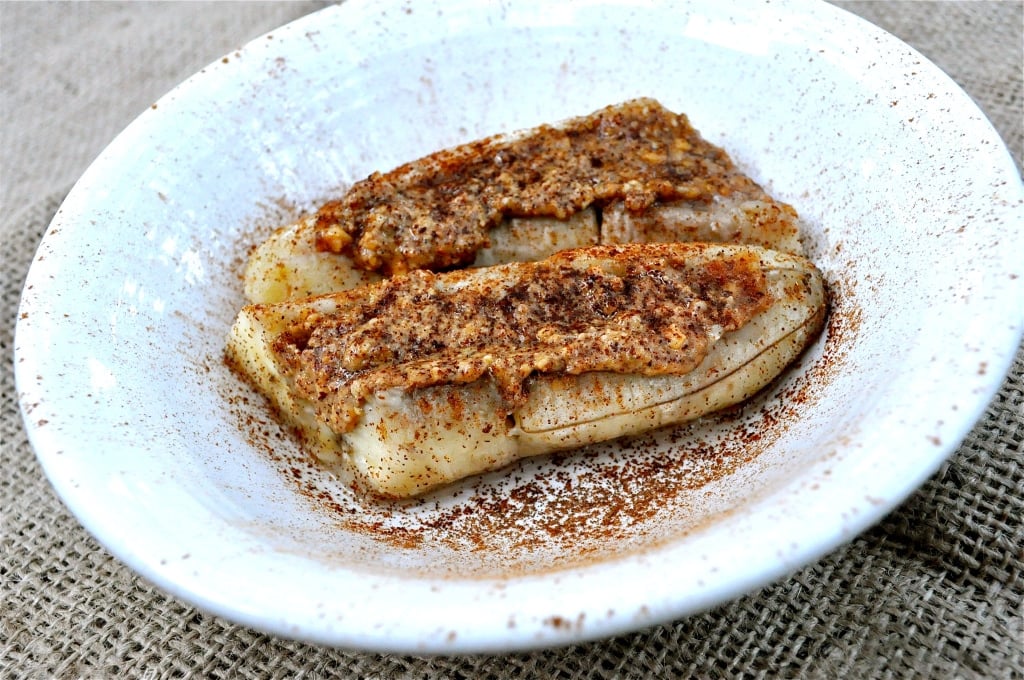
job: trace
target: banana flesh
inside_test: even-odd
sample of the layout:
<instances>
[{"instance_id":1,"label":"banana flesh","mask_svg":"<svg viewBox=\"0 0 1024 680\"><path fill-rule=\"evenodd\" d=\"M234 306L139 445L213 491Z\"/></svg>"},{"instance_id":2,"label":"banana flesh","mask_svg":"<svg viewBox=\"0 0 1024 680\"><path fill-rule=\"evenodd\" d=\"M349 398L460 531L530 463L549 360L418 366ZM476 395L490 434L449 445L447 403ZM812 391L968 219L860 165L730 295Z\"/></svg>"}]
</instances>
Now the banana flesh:
<instances>
[{"instance_id":1,"label":"banana flesh","mask_svg":"<svg viewBox=\"0 0 1024 680\"><path fill-rule=\"evenodd\" d=\"M311 216L276 230L254 250L247 263L243 276L243 289L247 300L256 303L273 303L347 289L379 281L381 276L373 272L357 269L341 258L332 254L319 251L316 246L315 231L315 217Z\"/></svg>"},{"instance_id":2,"label":"banana flesh","mask_svg":"<svg viewBox=\"0 0 1024 680\"><path fill-rule=\"evenodd\" d=\"M357 268L347 256L319 250L316 245L315 216L310 216L277 230L258 246L248 260L243 277L244 294L251 303L275 303L354 288L381 280L382 275ZM490 245L478 251L471 267L483 267L502 263L540 260L561 250L596 245L599 238L596 210L586 209L565 220L550 218L508 218L489 232Z\"/></svg>"},{"instance_id":3,"label":"banana flesh","mask_svg":"<svg viewBox=\"0 0 1024 680\"><path fill-rule=\"evenodd\" d=\"M728 196L716 196L708 203L683 201L652 206L642 213L635 213L626 209L622 203L611 204L602 210L601 243L657 242L700 242L753 244L793 254L804 254L799 237L797 214L789 205L736 194Z\"/></svg>"},{"instance_id":4,"label":"banana flesh","mask_svg":"<svg viewBox=\"0 0 1024 680\"><path fill-rule=\"evenodd\" d=\"M667 245L698 263L738 253L754 254L764 275L772 303L735 331L724 332L719 328L706 328L709 349L697 367L683 375L646 375L596 371L576 375L540 373L526 380L526 398L512 410L492 380L484 378L461 384L444 384L414 389L391 387L367 396L355 426L341 434L329 428L316 414L316 405L300 395L274 351L274 342L293 322L313 312L328 315L348 303L333 295L244 307L232 328L228 344L228 357L300 433L308 447L328 466L359 489L379 496L397 498L414 496L462 478L502 467L519 458L575 447L685 422L744 400L772 381L819 334L825 318L826 294L821 274L807 259L754 246ZM459 285L473 285L474 279L493 286L505 270L493 267L471 274L460 273ZM588 250L580 250L571 255L586 261Z\"/></svg>"}]
</instances>

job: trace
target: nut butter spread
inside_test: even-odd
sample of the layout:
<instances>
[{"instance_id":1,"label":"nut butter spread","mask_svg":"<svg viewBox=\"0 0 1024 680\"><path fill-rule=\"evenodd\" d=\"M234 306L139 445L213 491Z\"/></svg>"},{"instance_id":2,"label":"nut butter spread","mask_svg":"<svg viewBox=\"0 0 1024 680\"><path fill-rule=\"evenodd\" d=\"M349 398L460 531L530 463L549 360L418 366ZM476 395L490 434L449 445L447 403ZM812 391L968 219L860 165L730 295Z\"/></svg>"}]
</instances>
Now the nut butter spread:
<instances>
[{"instance_id":1,"label":"nut butter spread","mask_svg":"<svg viewBox=\"0 0 1024 680\"><path fill-rule=\"evenodd\" d=\"M631 213L641 213L656 204L683 201L707 204L717 197L737 196L760 200L766 197L760 187L737 170L723 150L705 141L682 114L672 113L652 99L637 99L553 126L541 126L519 137L496 136L441 151L382 174L378 172L355 184L343 198L323 205L316 217L317 248L349 256L358 268L392 274L423 268L439 271L472 262L477 251L488 246L488 231L507 217L552 217L564 219L589 206L600 208L619 201Z\"/></svg>"},{"instance_id":2,"label":"nut butter spread","mask_svg":"<svg viewBox=\"0 0 1024 680\"><path fill-rule=\"evenodd\" d=\"M757 256L746 251L704 261L683 259L669 244L604 246L584 251L565 251L544 261L503 265L486 270L435 273L417 270L378 284L332 296L337 301L331 313L309 312L276 338L272 348L296 390L315 404L320 419L339 434L351 430L359 420L361 404L373 394L395 388L405 390L491 379L511 412L525 397L527 380L534 374L578 374L595 371L650 375L687 373L696 367L722 332L736 330L772 303Z\"/></svg>"}]
</instances>

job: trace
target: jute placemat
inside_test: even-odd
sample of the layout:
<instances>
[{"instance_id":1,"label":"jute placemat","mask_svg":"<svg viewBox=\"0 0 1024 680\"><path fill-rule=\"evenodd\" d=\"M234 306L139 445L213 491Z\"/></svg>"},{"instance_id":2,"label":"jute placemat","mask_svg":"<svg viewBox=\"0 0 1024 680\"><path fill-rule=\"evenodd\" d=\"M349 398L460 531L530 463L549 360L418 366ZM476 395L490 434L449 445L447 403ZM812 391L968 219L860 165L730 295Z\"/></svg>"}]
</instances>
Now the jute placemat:
<instances>
[{"instance_id":1,"label":"jute placemat","mask_svg":"<svg viewBox=\"0 0 1024 680\"><path fill-rule=\"evenodd\" d=\"M316 3L18 5L4 2L0 6L0 52L2 140L0 242L0 508L3 523L0 550L0 677L58 678L171 677L567 678L582 677L956 677L1021 678L1024 666L1024 349L982 420L941 470L893 514L845 547L776 584L704 614L629 635L562 649L508 655L425 658L345 652L268 636L203 613L149 586L110 556L72 518L48 486L28 446L17 407L10 360L15 316L22 282L38 240L71 183L108 141L143 108L187 75L250 38L320 6ZM908 40L956 78L991 117L1020 165L1022 148L1022 3L874 3L843 4Z\"/></svg>"}]
</instances>

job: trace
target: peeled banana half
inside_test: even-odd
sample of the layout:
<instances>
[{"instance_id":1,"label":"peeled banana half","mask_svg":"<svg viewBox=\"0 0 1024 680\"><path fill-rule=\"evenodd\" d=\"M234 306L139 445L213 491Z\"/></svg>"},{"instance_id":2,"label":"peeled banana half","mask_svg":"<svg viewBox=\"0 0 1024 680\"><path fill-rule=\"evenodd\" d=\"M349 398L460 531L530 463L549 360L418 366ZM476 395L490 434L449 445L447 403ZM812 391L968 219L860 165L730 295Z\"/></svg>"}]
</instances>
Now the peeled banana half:
<instances>
[{"instance_id":1,"label":"peeled banana half","mask_svg":"<svg viewBox=\"0 0 1024 680\"><path fill-rule=\"evenodd\" d=\"M690 241L752 244L803 255L796 210L772 197L734 165L727 152L703 139L684 115L672 113L652 99L635 99L553 125L491 137L436 152L389 171L370 175L329 201L314 214L276 230L250 257L244 276L245 294L251 303L270 303L346 289L417 268L440 270L542 259L560 250L599 244Z\"/></svg>"},{"instance_id":2,"label":"peeled banana half","mask_svg":"<svg viewBox=\"0 0 1024 680\"><path fill-rule=\"evenodd\" d=\"M442 273L415 271L325 295L245 306L239 313L228 340L228 360L270 401L319 459L359 490L391 499L414 496L464 477L499 468L520 458L612 439L690 420L744 400L772 381L822 331L827 305L822 275L808 259L756 246L697 243L597 245L566 250L536 262L515 262Z\"/></svg>"}]
</instances>

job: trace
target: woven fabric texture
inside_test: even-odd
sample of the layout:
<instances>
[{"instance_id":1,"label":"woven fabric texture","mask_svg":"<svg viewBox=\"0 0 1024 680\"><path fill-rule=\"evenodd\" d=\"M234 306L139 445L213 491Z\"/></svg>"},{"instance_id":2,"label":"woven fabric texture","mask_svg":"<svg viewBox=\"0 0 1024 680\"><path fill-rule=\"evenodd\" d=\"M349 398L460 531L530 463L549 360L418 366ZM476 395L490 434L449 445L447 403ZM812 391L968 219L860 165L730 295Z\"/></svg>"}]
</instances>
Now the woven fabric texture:
<instances>
[{"instance_id":1,"label":"woven fabric texture","mask_svg":"<svg viewBox=\"0 0 1024 680\"><path fill-rule=\"evenodd\" d=\"M67 512L46 481L27 442L16 400L11 359L15 318L22 282L40 237L67 190L95 155L140 111L182 79L251 38L321 6L317 3L0 4L0 44L2 159L0 166L0 455L0 678L334 677L399 678L765 677L851 678L1024 678L1024 349L993 402L959 449L922 488L876 527L782 581L706 613L635 633L561 649L516 654L425 658L349 652L280 639L207 615L150 586L109 555ZM1022 4L1018 2L846 2L841 5L894 32L950 73L990 116L1020 167L1024 145L1024 95L1022 91Z\"/></svg>"}]
</instances>

